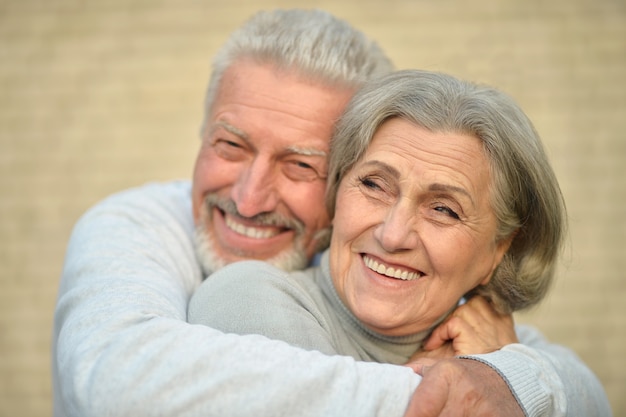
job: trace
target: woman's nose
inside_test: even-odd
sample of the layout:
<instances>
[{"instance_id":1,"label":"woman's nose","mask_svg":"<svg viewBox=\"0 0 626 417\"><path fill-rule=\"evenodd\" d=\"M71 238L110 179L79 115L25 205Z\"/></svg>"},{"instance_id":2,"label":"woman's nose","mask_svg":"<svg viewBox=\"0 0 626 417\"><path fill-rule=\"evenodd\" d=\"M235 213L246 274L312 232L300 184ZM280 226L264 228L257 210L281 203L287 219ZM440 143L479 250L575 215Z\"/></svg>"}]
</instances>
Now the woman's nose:
<instances>
[{"instance_id":1,"label":"woman's nose","mask_svg":"<svg viewBox=\"0 0 626 417\"><path fill-rule=\"evenodd\" d=\"M252 217L261 213L271 212L275 210L279 201L279 195L276 188L276 179L271 164L267 162L255 159L238 177L231 191L231 197L235 203L239 214L245 217Z\"/></svg>"},{"instance_id":2,"label":"woman's nose","mask_svg":"<svg viewBox=\"0 0 626 417\"><path fill-rule=\"evenodd\" d=\"M375 229L374 235L383 249L391 253L406 250L414 249L419 244L419 234L417 230L417 216L414 211L408 207L401 204L396 204L390 208L381 222Z\"/></svg>"}]
</instances>

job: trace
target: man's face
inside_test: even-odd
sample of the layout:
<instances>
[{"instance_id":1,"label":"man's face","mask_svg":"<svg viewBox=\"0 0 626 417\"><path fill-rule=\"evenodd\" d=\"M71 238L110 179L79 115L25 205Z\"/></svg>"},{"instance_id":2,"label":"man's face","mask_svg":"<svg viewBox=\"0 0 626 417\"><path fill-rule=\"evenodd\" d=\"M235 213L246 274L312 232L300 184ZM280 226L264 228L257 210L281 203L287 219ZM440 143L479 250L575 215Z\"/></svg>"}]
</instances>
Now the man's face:
<instances>
[{"instance_id":1,"label":"man's face","mask_svg":"<svg viewBox=\"0 0 626 417\"><path fill-rule=\"evenodd\" d=\"M279 72L272 66L243 61L234 64L226 71L205 128L193 175L192 204L197 230L198 252L207 273L235 261L245 259L267 260L284 269L299 269L305 267L311 257L328 243L330 221L324 206L324 200L329 142L334 124L354 92L306 81L292 73Z\"/></svg>"}]
</instances>

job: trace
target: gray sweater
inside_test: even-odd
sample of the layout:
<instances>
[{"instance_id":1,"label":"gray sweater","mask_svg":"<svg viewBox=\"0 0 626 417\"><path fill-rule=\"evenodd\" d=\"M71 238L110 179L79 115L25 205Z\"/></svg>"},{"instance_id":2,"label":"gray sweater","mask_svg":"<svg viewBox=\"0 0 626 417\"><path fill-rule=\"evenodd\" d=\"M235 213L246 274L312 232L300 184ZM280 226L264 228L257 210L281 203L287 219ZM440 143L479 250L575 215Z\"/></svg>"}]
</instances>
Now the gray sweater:
<instances>
[{"instance_id":1,"label":"gray sweater","mask_svg":"<svg viewBox=\"0 0 626 417\"><path fill-rule=\"evenodd\" d=\"M420 380L408 367L358 361L346 356L329 356L256 335L232 335L205 326L188 324L186 320L188 300L203 278L193 247L193 224L190 205L190 185L187 181L148 185L114 195L88 211L74 228L68 247L55 312L52 359L55 417L126 416L391 416L402 416L413 391ZM610 416L609 405L601 385L590 370L569 350L546 342L535 330L528 329L519 335L524 344L510 345L497 352L475 358L487 362L503 374L530 416Z\"/></svg>"},{"instance_id":2,"label":"gray sweater","mask_svg":"<svg viewBox=\"0 0 626 417\"><path fill-rule=\"evenodd\" d=\"M347 355L359 360L398 364L404 364L417 349L428 332L399 337L385 336L372 331L363 325L343 303L336 292L329 271L329 258L327 250L322 256L320 266L301 271L288 273L261 261L245 261L232 264L211 275L195 292L189 304L188 321L195 324L202 324L228 333L245 334L260 334L273 339L278 339L308 350L316 350L329 355Z\"/></svg>"}]
</instances>

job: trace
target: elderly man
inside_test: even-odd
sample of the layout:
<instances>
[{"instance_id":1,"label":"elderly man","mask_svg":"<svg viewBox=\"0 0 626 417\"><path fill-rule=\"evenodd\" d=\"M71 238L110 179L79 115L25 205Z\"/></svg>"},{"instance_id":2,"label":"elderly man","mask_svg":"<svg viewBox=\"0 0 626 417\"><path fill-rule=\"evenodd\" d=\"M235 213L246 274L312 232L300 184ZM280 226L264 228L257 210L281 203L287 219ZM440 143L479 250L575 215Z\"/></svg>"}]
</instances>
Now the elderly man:
<instances>
[{"instance_id":1,"label":"elderly man","mask_svg":"<svg viewBox=\"0 0 626 417\"><path fill-rule=\"evenodd\" d=\"M326 173L326 160L333 124L363 80L390 71L392 66L376 45L345 23L323 12L290 10L259 13L231 37L217 55L207 95L201 147L196 162L192 184L181 182L149 185L112 196L89 211L77 224L69 244L56 312L53 361L56 416L120 416L295 415L324 416L335 415L434 416L439 414L490 415L590 415L609 408L605 397L587 397L588 387L603 391L594 376L571 352L520 333L522 345L472 359L447 359L425 369L423 381L408 367L358 362L345 357L329 357L256 336L237 336L186 323L187 302L192 292L210 272L233 261L252 258L266 260L285 269L303 268L328 242L329 217L323 207Z\"/></svg>"}]
</instances>

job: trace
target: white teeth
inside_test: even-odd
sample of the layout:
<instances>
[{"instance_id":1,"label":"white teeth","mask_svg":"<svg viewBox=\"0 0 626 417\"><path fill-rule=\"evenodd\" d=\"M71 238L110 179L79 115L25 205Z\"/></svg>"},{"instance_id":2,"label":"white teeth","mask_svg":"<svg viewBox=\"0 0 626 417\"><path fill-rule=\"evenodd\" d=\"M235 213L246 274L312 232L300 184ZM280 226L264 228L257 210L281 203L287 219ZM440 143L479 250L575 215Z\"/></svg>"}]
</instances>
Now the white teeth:
<instances>
[{"instance_id":1,"label":"white teeth","mask_svg":"<svg viewBox=\"0 0 626 417\"><path fill-rule=\"evenodd\" d=\"M390 277L408 281L413 280L419 278L421 274L414 272L410 272L406 270L402 270L399 268L387 267L383 264L376 261L364 255L364 261L366 266L370 269L380 274Z\"/></svg>"},{"instance_id":2,"label":"white teeth","mask_svg":"<svg viewBox=\"0 0 626 417\"><path fill-rule=\"evenodd\" d=\"M241 224L236 222L229 216L225 216L225 222L227 226L232 230L242 235L253 238L258 239L264 239L272 237L278 234L278 231L272 228L263 229L252 227L247 227Z\"/></svg>"}]
</instances>

